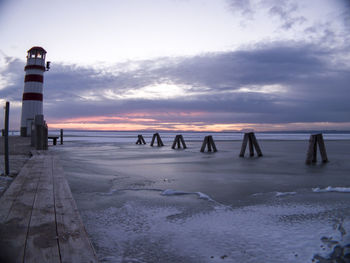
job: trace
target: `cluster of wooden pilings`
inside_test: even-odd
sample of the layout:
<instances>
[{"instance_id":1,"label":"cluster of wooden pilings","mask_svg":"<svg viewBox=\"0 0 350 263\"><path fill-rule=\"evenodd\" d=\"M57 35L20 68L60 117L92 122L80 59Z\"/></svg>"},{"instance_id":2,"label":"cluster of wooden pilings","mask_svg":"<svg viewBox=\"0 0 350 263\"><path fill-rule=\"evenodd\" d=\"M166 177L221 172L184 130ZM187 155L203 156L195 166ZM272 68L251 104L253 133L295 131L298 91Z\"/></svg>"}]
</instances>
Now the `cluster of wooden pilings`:
<instances>
[{"instance_id":1,"label":"cluster of wooden pilings","mask_svg":"<svg viewBox=\"0 0 350 263\"><path fill-rule=\"evenodd\" d=\"M48 128L45 120L44 119L44 115L36 115L31 127L31 146L35 147L36 150L47 150L48 148Z\"/></svg>"},{"instance_id":2,"label":"cluster of wooden pilings","mask_svg":"<svg viewBox=\"0 0 350 263\"><path fill-rule=\"evenodd\" d=\"M314 134L310 136L308 151L307 153L306 164L317 163L317 144L319 147L322 160L323 163L329 162L328 161L324 140L322 134ZM254 148L259 158L263 156L261 149L257 140L254 132L248 132L244 134L240 153L238 157L244 157L247 146L249 147L249 156L252 157L254 156ZM205 152L206 148L208 152L217 152L217 148L214 141L213 136L209 135L204 138L200 152ZM180 134L175 136L171 149L175 149L177 145L178 150L183 147L183 150L187 148L185 141L182 135ZM160 136L159 133L155 133L152 138L150 146L154 146L155 141L157 141L157 146L160 147L164 146L164 145ZM143 136L144 135L138 135L138 140L137 138L136 144L147 144Z\"/></svg>"}]
</instances>

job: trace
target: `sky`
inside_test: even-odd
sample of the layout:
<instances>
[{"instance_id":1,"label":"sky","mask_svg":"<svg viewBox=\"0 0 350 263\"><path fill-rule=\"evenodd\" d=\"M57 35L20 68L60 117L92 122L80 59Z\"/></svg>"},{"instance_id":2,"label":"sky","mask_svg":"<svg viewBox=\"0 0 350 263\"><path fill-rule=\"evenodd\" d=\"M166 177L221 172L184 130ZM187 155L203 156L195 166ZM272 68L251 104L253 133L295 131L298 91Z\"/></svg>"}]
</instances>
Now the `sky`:
<instances>
[{"instance_id":1,"label":"sky","mask_svg":"<svg viewBox=\"0 0 350 263\"><path fill-rule=\"evenodd\" d=\"M44 115L50 129L130 130L230 131L253 130L260 131L303 130L350 130L350 0L127 0L49 0L0 0L0 104L10 101L10 129L19 130L22 98L27 50L34 46L42 46L47 52L47 61L51 61L51 70L44 73ZM0 114L1 128L4 114Z\"/></svg>"}]
</instances>

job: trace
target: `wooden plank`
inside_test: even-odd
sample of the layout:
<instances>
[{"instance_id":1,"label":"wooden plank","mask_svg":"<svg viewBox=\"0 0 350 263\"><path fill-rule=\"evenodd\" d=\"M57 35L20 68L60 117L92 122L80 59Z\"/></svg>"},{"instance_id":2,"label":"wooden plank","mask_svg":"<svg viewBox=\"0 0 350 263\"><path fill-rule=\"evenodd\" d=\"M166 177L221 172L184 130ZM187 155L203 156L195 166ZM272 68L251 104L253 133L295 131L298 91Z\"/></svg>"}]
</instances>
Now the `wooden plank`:
<instances>
[{"instance_id":1,"label":"wooden plank","mask_svg":"<svg viewBox=\"0 0 350 263\"><path fill-rule=\"evenodd\" d=\"M241 148L240 155L238 156L243 157L244 157L244 156L246 149L248 141L248 134L246 133L245 132Z\"/></svg>"},{"instance_id":2,"label":"wooden plank","mask_svg":"<svg viewBox=\"0 0 350 263\"><path fill-rule=\"evenodd\" d=\"M32 165L32 162L27 162L24 166L6 191L2 196L0 200L0 223L2 223L5 221L9 214L14 201L22 190L23 183L26 178L26 176L30 169Z\"/></svg>"},{"instance_id":3,"label":"wooden plank","mask_svg":"<svg viewBox=\"0 0 350 263\"><path fill-rule=\"evenodd\" d=\"M22 262L24 257L25 246L33 205L36 192L41 174L34 172L30 169L26 174L20 191L13 201L10 211L6 219L3 220L0 224L0 234L1 238L0 243L1 251L0 256L1 262ZM35 162L37 158L33 157L27 162Z\"/></svg>"},{"instance_id":4,"label":"wooden plank","mask_svg":"<svg viewBox=\"0 0 350 263\"><path fill-rule=\"evenodd\" d=\"M59 249L57 237L55 215L53 189L52 164L52 156L48 155L42 155L37 158L40 163L38 161L32 169L33 172L42 174L39 181L32 211L28 233L26 243L24 259L25 263L46 262L60 263Z\"/></svg>"},{"instance_id":5,"label":"wooden plank","mask_svg":"<svg viewBox=\"0 0 350 263\"><path fill-rule=\"evenodd\" d=\"M52 165L53 169L54 191L54 195L58 236L61 258L62 262L70 263L71 262L79 263L92 262L98 262L93 248L87 235L85 228L82 223L76 204L73 198L69 187L64 175L63 170L59 163L58 158L54 156Z\"/></svg>"}]
</instances>

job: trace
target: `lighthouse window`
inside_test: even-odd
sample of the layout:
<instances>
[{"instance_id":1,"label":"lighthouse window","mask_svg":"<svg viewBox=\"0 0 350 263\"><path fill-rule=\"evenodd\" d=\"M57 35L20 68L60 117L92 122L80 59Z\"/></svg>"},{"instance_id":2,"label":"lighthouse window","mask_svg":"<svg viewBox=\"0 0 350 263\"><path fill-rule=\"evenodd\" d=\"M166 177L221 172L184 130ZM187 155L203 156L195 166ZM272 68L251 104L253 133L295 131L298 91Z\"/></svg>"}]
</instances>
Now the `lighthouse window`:
<instances>
[{"instance_id":1,"label":"lighthouse window","mask_svg":"<svg viewBox=\"0 0 350 263\"><path fill-rule=\"evenodd\" d=\"M38 51L37 58L42 58L42 54L39 52Z\"/></svg>"},{"instance_id":2,"label":"lighthouse window","mask_svg":"<svg viewBox=\"0 0 350 263\"><path fill-rule=\"evenodd\" d=\"M31 53L30 56L30 58L35 58L35 53Z\"/></svg>"}]
</instances>

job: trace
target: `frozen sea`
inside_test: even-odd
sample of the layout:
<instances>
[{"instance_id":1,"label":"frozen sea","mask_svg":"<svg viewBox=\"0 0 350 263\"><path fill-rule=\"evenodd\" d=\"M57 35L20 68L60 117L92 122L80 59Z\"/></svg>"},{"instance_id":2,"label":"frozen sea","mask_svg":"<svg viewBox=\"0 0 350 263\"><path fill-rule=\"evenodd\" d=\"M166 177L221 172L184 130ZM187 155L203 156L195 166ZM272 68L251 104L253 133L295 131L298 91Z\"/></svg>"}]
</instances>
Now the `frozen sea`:
<instances>
[{"instance_id":1,"label":"frozen sea","mask_svg":"<svg viewBox=\"0 0 350 263\"><path fill-rule=\"evenodd\" d=\"M264 157L239 157L243 133L212 133L218 149L217 153L200 153L200 149L205 133L183 133L188 149L172 150L171 145L176 133L160 133L165 147L150 147L152 132L143 132L147 145L136 145L137 132L65 132L64 144L50 148L60 157L64 170L84 223L101 262L291 262L318 262L321 257L328 259L336 246L344 247L350 243L350 191L350 134L324 134L329 163L325 164L305 165L309 134L297 133L256 133Z\"/></svg>"}]
</instances>

